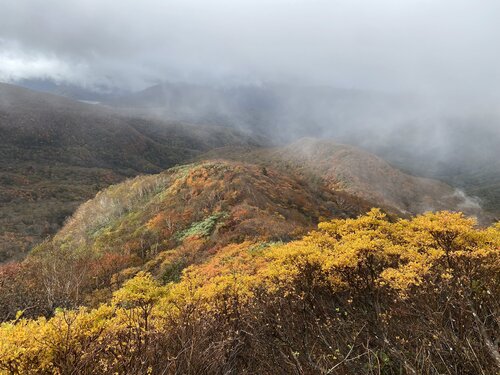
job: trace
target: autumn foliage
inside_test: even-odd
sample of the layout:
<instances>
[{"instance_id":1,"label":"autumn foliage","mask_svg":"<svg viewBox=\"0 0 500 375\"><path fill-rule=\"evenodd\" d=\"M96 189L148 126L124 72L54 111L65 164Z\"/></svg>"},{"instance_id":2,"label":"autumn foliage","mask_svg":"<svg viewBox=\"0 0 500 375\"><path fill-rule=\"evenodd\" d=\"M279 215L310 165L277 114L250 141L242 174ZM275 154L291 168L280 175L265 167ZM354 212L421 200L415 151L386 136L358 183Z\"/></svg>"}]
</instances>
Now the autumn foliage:
<instances>
[{"instance_id":1,"label":"autumn foliage","mask_svg":"<svg viewBox=\"0 0 500 375\"><path fill-rule=\"evenodd\" d=\"M248 241L237 244L229 244L202 263L189 266L182 271L179 281L164 281L142 271L126 282L106 302L95 308L58 309L51 318L26 319L20 315L0 327L0 369L6 373L119 374L469 374L496 374L500 368L499 340L500 286L500 225L478 230L473 220L456 213L444 212L419 216L410 220L390 221L377 209L357 219L337 219L319 224L318 228L301 239L287 243Z\"/></svg>"},{"instance_id":2,"label":"autumn foliage","mask_svg":"<svg viewBox=\"0 0 500 375\"><path fill-rule=\"evenodd\" d=\"M82 205L55 236L36 247L24 261L0 268L0 321L11 319L22 309L25 317L50 316L56 307L75 308L81 305L96 306L108 299L113 291L125 281L140 271L150 272L158 279L166 282L179 280L182 270L192 264L201 264L225 246L249 241L264 242L288 241L299 238L317 225L321 217L353 217L368 210L370 206L366 201L342 192L331 191L320 185L311 185L307 180L284 174L270 168L264 171L260 166L236 162L207 161L173 168L157 175L141 176L113 186L98 193L95 198ZM17 267L17 272L8 271Z\"/></svg>"}]
</instances>

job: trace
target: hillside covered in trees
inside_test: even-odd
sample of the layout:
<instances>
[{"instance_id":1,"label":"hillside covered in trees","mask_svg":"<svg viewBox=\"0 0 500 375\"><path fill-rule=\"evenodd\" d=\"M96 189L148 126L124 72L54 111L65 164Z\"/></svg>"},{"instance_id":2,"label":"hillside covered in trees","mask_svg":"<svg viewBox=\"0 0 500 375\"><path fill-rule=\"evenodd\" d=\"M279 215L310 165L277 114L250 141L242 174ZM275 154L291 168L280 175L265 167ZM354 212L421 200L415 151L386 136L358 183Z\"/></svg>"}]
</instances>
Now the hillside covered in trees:
<instances>
[{"instance_id":1,"label":"hillside covered in trees","mask_svg":"<svg viewBox=\"0 0 500 375\"><path fill-rule=\"evenodd\" d=\"M438 180L419 177L405 173L374 154L359 148L329 140L310 138L304 138L285 146L275 147L228 146L211 150L197 158L218 158L242 161L275 168L285 173L296 174L307 180L319 181L329 189L337 191L341 190L376 203L377 207L383 207L402 216L423 213L427 211L450 210L463 211L469 215L478 217L481 223L486 224L493 220L493 215L488 212L489 206L482 206L477 199L467 196L461 191Z\"/></svg>"},{"instance_id":2,"label":"hillside covered in trees","mask_svg":"<svg viewBox=\"0 0 500 375\"><path fill-rule=\"evenodd\" d=\"M275 170L253 165L219 160L203 162L172 168L158 175L142 176L108 188L80 207L62 229L50 240L36 247L23 262L12 262L0 267L0 319L13 319L17 311L29 307L26 315L50 314L57 307L75 307L82 303L93 304L107 298L113 288L140 270L145 270L166 281L176 280L184 267L207 260L222 247L247 241L286 242L299 236L311 229L324 217L354 217L369 210L373 204L342 191L331 191L324 186L293 176L286 175Z\"/></svg>"}]
</instances>

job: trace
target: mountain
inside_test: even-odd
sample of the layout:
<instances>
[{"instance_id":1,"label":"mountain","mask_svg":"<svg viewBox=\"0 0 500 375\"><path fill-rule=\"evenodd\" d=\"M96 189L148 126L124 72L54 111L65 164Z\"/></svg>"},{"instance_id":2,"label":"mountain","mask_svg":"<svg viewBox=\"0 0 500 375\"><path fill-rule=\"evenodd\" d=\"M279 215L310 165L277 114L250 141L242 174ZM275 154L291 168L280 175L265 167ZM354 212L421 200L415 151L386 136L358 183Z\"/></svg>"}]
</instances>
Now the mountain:
<instances>
[{"instance_id":1,"label":"mountain","mask_svg":"<svg viewBox=\"0 0 500 375\"><path fill-rule=\"evenodd\" d=\"M0 84L0 191L0 261L16 256L21 256L34 244L57 230L78 205L93 196L102 188L137 174L158 172L216 147L237 144L256 144L254 139L235 130L212 126L198 127L182 123L173 123L130 116L102 106L83 103L54 95L37 92L6 84Z\"/></svg>"},{"instance_id":2,"label":"mountain","mask_svg":"<svg viewBox=\"0 0 500 375\"><path fill-rule=\"evenodd\" d=\"M235 160L243 160L257 162L262 165L270 165L283 170L294 170L310 179L319 179L332 189L345 191L363 198L402 216L413 215L428 211L445 210L455 210L478 216L485 222L491 221L491 217L484 213L477 201L468 197L462 192L440 181L412 176L392 166L378 156L352 146L337 143L333 141L305 138L286 146L268 148L230 147L222 148L208 152L200 157L217 157Z\"/></svg>"},{"instance_id":3,"label":"mountain","mask_svg":"<svg viewBox=\"0 0 500 375\"><path fill-rule=\"evenodd\" d=\"M494 161L500 159L500 118L495 107L489 107L483 103L478 109L470 103L456 102L451 98L449 103L407 94L394 94L339 88L273 84L220 86L198 85L183 83L163 83L138 92L108 99L106 104L135 112L139 112L154 118L217 124L244 130L252 134L267 137L278 144L287 144L303 137L332 138L340 142L357 146L375 153L399 168L413 174L441 180L463 190L469 195L480 198L484 207L493 214L500 218L500 166Z\"/></svg>"},{"instance_id":4,"label":"mountain","mask_svg":"<svg viewBox=\"0 0 500 375\"><path fill-rule=\"evenodd\" d=\"M491 108L483 103L479 107L450 98L448 102L442 100L437 103L431 99L408 94L396 95L387 93L326 87L271 84L240 84L221 86L181 83L162 83L137 92L110 92L104 95L45 82L27 82L32 87L82 99L99 100L110 106L135 115L139 113L145 117L173 121L182 121L202 125L213 124L240 129L260 137L266 137L279 144L287 144L303 137L334 138L343 143L354 145L375 153L399 168L412 174L441 180L460 189L477 200L494 216L500 217L500 164L491 161L500 159L500 125L500 119L495 108Z\"/></svg>"},{"instance_id":5,"label":"mountain","mask_svg":"<svg viewBox=\"0 0 500 375\"><path fill-rule=\"evenodd\" d=\"M356 133L349 130L368 128L376 122L395 118L403 110L411 111L415 106L415 98L350 89L293 85L274 84L270 83L257 85L249 84L217 86L183 83L162 83L134 93L108 99L104 102L113 107L126 108L158 118L169 119L205 124L217 124L245 130L252 133L272 138L276 142L288 143L298 137L330 135L351 135Z\"/></svg>"},{"instance_id":6,"label":"mountain","mask_svg":"<svg viewBox=\"0 0 500 375\"><path fill-rule=\"evenodd\" d=\"M239 162L211 160L175 167L156 175L140 176L110 187L100 192L91 200L81 205L52 239L36 247L24 262L20 263L15 277L9 278L10 272L0 270L0 282L5 292L0 294L1 316L9 316L25 306L32 306L30 314L50 313L56 306L71 306L96 303L106 296L111 285L120 283L141 270L146 270L167 281L177 279L185 267L205 261L225 246L252 241L261 241L266 243L287 242L314 228L321 218L341 218L354 217L367 211L375 204L342 191L337 191L290 173L284 173L275 169Z\"/></svg>"},{"instance_id":7,"label":"mountain","mask_svg":"<svg viewBox=\"0 0 500 375\"><path fill-rule=\"evenodd\" d=\"M15 85L35 91L57 95L80 101L94 103L101 102L116 97L130 94L130 92L119 88L107 85L94 86L90 87L84 87L79 85L59 82L49 79L24 79L22 80L15 81Z\"/></svg>"},{"instance_id":8,"label":"mountain","mask_svg":"<svg viewBox=\"0 0 500 375\"><path fill-rule=\"evenodd\" d=\"M334 218L352 218L368 211L373 207L381 207L391 221L431 210L464 210L477 214L484 223L490 219L476 206L467 207L467 198L446 184L405 174L374 155L350 146L314 139L304 139L285 147L229 146L212 150L199 156L201 160L191 164L176 166L158 174L136 177L103 190L92 199L81 205L55 236L36 247L24 262L19 263L18 275L28 274L30 283L34 278L38 287L28 286L16 277L13 286L8 276L0 277L0 282L8 292L1 299L15 301L14 295L20 295L18 303L5 304L4 316L13 314L27 304L33 306L31 314L48 314L56 305L69 307L81 304L95 304L108 297L110 290L140 271L146 271L166 282L178 279L183 269L191 265L203 263L227 246L251 242L268 243L286 243L313 229L319 221Z\"/></svg>"}]
</instances>

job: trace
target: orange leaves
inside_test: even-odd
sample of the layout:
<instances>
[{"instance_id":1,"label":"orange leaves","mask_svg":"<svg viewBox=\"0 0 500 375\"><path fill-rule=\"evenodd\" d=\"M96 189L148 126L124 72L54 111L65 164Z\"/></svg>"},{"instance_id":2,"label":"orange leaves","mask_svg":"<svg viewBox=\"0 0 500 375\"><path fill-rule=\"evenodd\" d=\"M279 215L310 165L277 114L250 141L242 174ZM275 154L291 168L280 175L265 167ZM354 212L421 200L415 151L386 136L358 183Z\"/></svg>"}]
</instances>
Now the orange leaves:
<instances>
[{"instance_id":1,"label":"orange leaves","mask_svg":"<svg viewBox=\"0 0 500 375\"><path fill-rule=\"evenodd\" d=\"M160 212L146 223L147 228L151 230L162 228L167 222L167 216L166 212Z\"/></svg>"}]
</instances>

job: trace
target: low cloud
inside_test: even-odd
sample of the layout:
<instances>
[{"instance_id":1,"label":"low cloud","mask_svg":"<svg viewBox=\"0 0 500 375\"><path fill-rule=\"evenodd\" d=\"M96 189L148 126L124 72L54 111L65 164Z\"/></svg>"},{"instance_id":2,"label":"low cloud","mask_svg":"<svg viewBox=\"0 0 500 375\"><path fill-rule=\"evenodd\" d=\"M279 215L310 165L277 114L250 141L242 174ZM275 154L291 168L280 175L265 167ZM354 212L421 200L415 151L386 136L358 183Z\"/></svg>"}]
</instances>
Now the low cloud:
<instances>
[{"instance_id":1,"label":"low cloud","mask_svg":"<svg viewBox=\"0 0 500 375\"><path fill-rule=\"evenodd\" d=\"M99 80L138 89L159 81L177 81L222 83L261 82L280 82L392 91L415 91L435 95L498 96L500 84L500 52L497 47L500 36L500 2L489 0L474 2L463 0L410 0L404 1L384 0L373 2L358 0L280 0L170 0L118 1L106 0L17 0L3 3L0 18L0 39L7 43L1 47L2 64L0 70L1 79L14 79L45 75L78 83ZM8 47L16 44L19 53L13 59Z\"/></svg>"},{"instance_id":2,"label":"low cloud","mask_svg":"<svg viewBox=\"0 0 500 375\"><path fill-rule=\"evenodd\" d=\"M466 194L463 190L459 189L455 189L454 197L460 198L461 202L462 203L459 203L457 207L461 210L465 211L465 212L473 210L478 210L478 211L482 209L481 203L481 199L477 197L473 197Z\"/></svg>"},{"instance_id":3,"label":"low cloud","mask_svg":"<svg viewBox=\"0 0 500 375\"><path fill-rule=\"evenodd\" d=\"M74 65L72 66L65 61L59 59L55 56L45 55L40 53L30 54L18 49L12 47L8 48L5 43L0 43L3 47L0 51L0 81L7 82L15 82L20 80L33 79L50 79L56 82L70 82L81 85L85 84L87 80L82 77L87 77L88 69L85 65Z\"/></svg>"}]
</instances>

